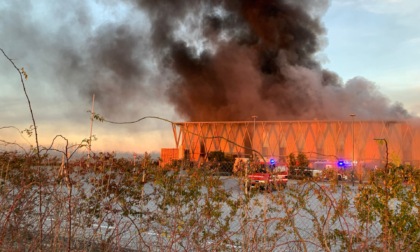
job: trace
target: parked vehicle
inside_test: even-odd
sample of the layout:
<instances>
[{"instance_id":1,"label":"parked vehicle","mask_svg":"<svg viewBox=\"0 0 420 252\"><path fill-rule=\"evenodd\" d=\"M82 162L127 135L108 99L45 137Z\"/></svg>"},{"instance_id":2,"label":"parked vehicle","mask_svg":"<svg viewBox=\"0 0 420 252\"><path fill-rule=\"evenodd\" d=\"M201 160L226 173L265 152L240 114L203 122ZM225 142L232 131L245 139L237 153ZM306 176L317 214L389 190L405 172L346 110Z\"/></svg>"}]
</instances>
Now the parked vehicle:
<instances>
[{"instance_id":1,"label":"parked vehicle","mask_svg":"<svg viewBox=\"0 0 420 252\"><path fill-rule=\"evenodd\" d=\"M250 162L249 158L235 158L235 159L233 167L233 174L240 174L244 173L245 169L247 169L248 166L249 168L249 162Z\"/></svg>"},{"instance_id":2,"label":"parked vehicle","mask_svg":"<svg viewBox=\"0 0 420 252\"><path fill-rule=\"evenodd\" d=\"M338 173L337 178L339 181L344 181L348 180L348 179L347 175L346 175L342 173Z\"/></svg>"},{"instance_id":3,"label":"parked vehicle","mask_svg":"<svg viewBox=\"0 0 420 252\"><path fill-rule=\"evenodd\" d=\"M246 180L245 182L245 186L249 189L255 188L258 189L262 189L266 190L271 191L275 190L279 188L284 188L287 186L288 178L288 171L272 172L265 168L263 168L258 171L254 173L248 175Z\"/></svg>"},{"instance_id":4,"label":"parked vehicle","mask_svg":"<svg viewBox=\"0 0 420 252\"><path fill-rule=\"evenodd\" d=\"M324 170L324 180L333 180L344 181L348 180L348 178L346 174L342 171L339 171L335 169L331 168Z\"/></svg>"}]
</instances>

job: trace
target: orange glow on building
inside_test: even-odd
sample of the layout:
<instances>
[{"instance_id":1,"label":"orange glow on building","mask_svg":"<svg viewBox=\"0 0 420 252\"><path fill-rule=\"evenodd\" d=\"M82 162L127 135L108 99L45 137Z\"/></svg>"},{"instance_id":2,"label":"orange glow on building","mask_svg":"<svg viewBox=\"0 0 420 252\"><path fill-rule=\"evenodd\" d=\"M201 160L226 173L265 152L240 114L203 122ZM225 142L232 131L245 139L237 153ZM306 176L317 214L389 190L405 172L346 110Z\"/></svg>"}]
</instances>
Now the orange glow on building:
<instances>
[{"instance_id":1,"label":"orange glow on building","mask_svg":"<svg viewBox=\"0 0 420 252\"><path fill-rule=\"evenodd\" d=\"M333 162L340 160L354 161L358 166L371 166L370 164L379 164L386 159L385 145L376 139L383 139L387 141L390 161L414 165L418 167L420 163L420 125L404 121L315 121L255 121L219 122L190 122L176 123L174 127L175 142L181 153L188 153L191 160L197 161L200 157L205 158L210 151L220 151L241 157L248 156L254 152L266 158L274 158L281 162L291 153L305 153L311 161L326 160Z\"/></svg>"},{"instance_id":2,"label":"orange glow on building","mask_svg":"<svg viewBox=\"0 0 420 252\"><path fill-rule=\"evenodd\" d=\"M160 166L163 167L166 165L171 163L172 161L180 159L179 158L179 149L175 148L162 148L161 151L161 159L159 163Z\"/></svg>"}]
</instances>

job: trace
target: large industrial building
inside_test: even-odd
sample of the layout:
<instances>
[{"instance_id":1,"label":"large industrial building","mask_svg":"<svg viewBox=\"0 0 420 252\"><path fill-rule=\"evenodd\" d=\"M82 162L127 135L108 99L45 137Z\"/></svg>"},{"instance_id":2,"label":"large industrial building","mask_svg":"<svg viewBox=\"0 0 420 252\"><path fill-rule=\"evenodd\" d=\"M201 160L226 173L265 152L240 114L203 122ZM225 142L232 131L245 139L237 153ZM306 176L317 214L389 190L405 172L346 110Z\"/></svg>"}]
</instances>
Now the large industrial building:
<instances>
[{"instance_id":1,"label":"large industrial building","mask_svg":"<svg viewBox=\"0 0 420 252\"><path fill-rule=\"evenodd\" d=\"M218 122L182 122L173 124L173 128L178 158L183 158L187 156L190 160L196 161L206 158L207 154L213 151L219 151L239 157L246 157L253 154L269 159L273 159L279 162L285 162L289 153L305 153L312 163L332 163L342 160L358 167L373 168L388 159L389 162L408 164L419 167L420 163L420 125L410 121L360 121L354 120L342 121L242 121Z\"/></svg>"}]
</instances>

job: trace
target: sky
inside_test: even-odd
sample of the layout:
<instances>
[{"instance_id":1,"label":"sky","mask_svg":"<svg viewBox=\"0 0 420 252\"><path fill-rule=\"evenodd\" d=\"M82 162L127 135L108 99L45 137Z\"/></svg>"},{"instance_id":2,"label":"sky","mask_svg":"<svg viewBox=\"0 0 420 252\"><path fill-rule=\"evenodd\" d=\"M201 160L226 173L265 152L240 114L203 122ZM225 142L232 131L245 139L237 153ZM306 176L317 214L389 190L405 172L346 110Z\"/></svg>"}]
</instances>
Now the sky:
<instances>
[{"instance_id":1,"label":"sky","mask_svg":"<svg viewBox=\"0 0 420 252\"><path fill-rule=\"evenodd\" d=\"M418 13L420 9L420 2L412 0L370 0L366 1L350 0L335 0L331 5L323 19L328 31L328 45L324 50L326 60L325 66L336 71L345 81L355 76L362 76L376 83L381 91L392 100L402 102L407 110L418 115L420 111L420 103L417 97L420 93L420 71L417 71L420 67L420 28L417 24L420 20Z\"/></svg>"},{"instance_id":2,"label":"sky","mask_svg":"<svg viewBox=\"0 0 420 252\"><path fill-rule=\"evenodd\" d=\"M310 95L313 100L321 99L323 105L310 105L303 111L293 107L298 119L335 116L340 113L346 117L356 104L376 100L368 106L381 106L420 117L420 70L420 25L420 2L416 0L337 0L297 1L310 6L304 8L313 19L306 20L306 15L298 14L304 24L316 30L313 35L317 39L316 48L310 47L293 65L293 56L287 56L288 63L269 70L282 72L261 74L253 68L255 57L261 57L259 49L240 46L232 42L241 30L232 28L237 21L229 21L227 12L234 9L234 5L226 7L227 11L219 8L211 9L219 19L210 19L215 28L223 20L228 28L208 31L202 36L203 27L193 21L206 15L201 5L190 7L187 1L173 1L177 6L164 5L165 1L134 1L100 0L55 2L22 0L0 2L0 46L19 68L23 67L28 75L25 84L36 122L41 145L62 149L67 143L76 144L89 137L92 95L95 94L95 112L111 121L133 121L146 116L155 116L172 121L205 120L207 105L215 101L227 105L222 108L216 105L208 108L213 112L210 120L226 120L226 111L237 114L239 120L251 120L247 114L228 104L246 102L242 107L251 107L255 104L261 104L262 110L246 111L251 115L259 113L261 119L293 119L293 114L282 117L272 111L283 104L272 100L269 94L264 94L265 99L245 93L242 89L258 92L258 88L265 85L282 96L282 90L294 99L303 98L287 89L274 89L272 78L298 79L310 88L313 80L321 86L310 91L326 93ZM96 138L92 145L93 151L143 152L158 152L162 148L175 148L171 123L161 120L147 119L134 124L118 125L94 121L93 132ZM7 59L0 54L0 149L14 148L12 143L17 143L24 147L35 143L34 137L18 133L32 126L31 115L18 73ZM241 98L233 97L227 91L224 99L214 96L214 90L229 90ZM320 114L323 106L335 107L338 103L344 110ZM367 97L348 101L345 94L359 94L366 89ZM328 89L322 89L320 79L330 77L335 80ZM264 27L272 27L268 24L255 22L253 27L265 35ZM361 119L368 119L368 114L361 108L354 108ZM171 8L171 17L162 16L162 9ZM208 86L197 88L194 83L204 81ZM241 72L230 79L225 76L230 73ZM253 84L236 84L250 80ZM231 86L219 84L226 80ZM307 46L307 40L302 39L302 45ZM323 69L334 73L329 76ZM213 81L203 80L203 76ZM198 113L191 107L197 107ZM318 110L311 107L320 106Z\"/></svg>"}]
</instances>

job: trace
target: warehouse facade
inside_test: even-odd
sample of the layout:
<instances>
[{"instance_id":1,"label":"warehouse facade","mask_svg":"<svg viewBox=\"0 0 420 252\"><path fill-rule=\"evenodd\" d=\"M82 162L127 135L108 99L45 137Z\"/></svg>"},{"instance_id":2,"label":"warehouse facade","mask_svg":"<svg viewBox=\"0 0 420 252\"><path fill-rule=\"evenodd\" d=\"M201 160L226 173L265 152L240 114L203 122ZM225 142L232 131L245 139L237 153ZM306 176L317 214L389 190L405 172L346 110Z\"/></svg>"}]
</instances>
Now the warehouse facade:
<instances>
[{"instance_id":1,"label":"warehouse facade","mask_svg":"<svg viewBox=\"0 0 420 252\"><path fill-rule=\"evenodd\" d=\"M207 154L213 151L219 151L239 157L246 157L254 154L269 159L274 159L278 162L285 162L287 157L291 153L305 153L312 162L334 162L340 159L363 167L376 166L388 158L390 162L408 164L419 167L420 163L420 125L409 121L362 121L358 120L340 121L314 121L244 121L222 122L182 122L173 124L173 128L176 146L179 150L180 158L187 157L191 160L196 161L206 158Z\"/></svg>"}]
</instances>

